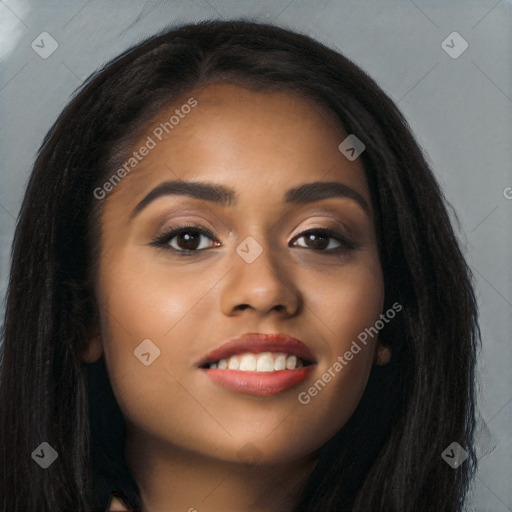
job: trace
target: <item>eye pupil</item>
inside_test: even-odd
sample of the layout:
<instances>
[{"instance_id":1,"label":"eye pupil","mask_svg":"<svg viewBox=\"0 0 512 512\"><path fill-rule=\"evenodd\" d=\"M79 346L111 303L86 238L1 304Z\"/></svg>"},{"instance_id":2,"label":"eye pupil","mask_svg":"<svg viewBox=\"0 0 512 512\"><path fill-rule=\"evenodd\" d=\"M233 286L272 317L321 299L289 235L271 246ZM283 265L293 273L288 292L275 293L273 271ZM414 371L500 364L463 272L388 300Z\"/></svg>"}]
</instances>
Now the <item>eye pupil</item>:
<instances>
[{"instance_id":1,"label":"eye pupil","mask_svg":"<svg viewBox=\"0 0 512 512\"><path fill-rule=\"evenodd\" d=\"M199 243L201 234L191 231L182 231L178 236L178 244L180 241L184 244L182 248L188 250L192 250L196 249ZM193 233L192 235L189 233Z\"/></svg>"},{"instance_id":2,"label":"eye pupil","mask_svg":"<svg viewBox=\"0 0 512 512\"><path fill-rule=\"evenodd\" d=\"M306 245L307 245L316 249L323 249L328 246L328 241L329 237L322 234L309 233L306 238Z\"/></svg>"}]
</instances>

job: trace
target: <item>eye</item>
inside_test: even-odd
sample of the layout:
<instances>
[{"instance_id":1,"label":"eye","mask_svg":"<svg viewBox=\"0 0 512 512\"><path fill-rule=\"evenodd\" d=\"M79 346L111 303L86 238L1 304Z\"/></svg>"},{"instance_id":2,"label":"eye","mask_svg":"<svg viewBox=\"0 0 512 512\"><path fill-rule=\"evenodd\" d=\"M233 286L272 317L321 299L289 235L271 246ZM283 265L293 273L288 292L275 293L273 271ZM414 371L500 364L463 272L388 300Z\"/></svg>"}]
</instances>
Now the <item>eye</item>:
<instances>
[{"instance_id":1,"label":"eye","mask_svg":"<svg viewBox=\"0 0 512 512\"><path fill-rule=\"evenodd\" d=\"M305 239L304 244L299 244L300 247L309 248L322 252L333 253L337 253L349 250L355 249L355 245L342 234L326 228L317 228L306 231L294 239L297 240Z\"/></svg>"},{"instance_id":2,"label":"eye","mask_svg":"<svg viewBox=\"0 0 512 512\"><path fill-rule=\"evenodd\" d=\"M185 225L176 227L159 236L151 242L151 245L165 250L169 250L181 256L187 256L212 247L219 247L220 243L211 231L198 225ZM355 245L341 233L325 228L316 228L305 231L295 238L294 241L304 239L304 244L297 244L300 247L330 254L335 254L355 249ZM210 238L210 243L205 239Z\"/></svg>"},{"instance_id":3,"label":"eye","mask_svg":"<svg viewBox=\"0 0 512 512\"><path fill-rule=\"evenodd\" d=\"M220 245L211 231L200 226L190 225L177 227L159 236L151 242L151 245L168 250L170 250L181 255L187 255L195 253L211 247L211 244L205 243L205 238L209 238L218 245Z\"/></svg>"}]
</instances>

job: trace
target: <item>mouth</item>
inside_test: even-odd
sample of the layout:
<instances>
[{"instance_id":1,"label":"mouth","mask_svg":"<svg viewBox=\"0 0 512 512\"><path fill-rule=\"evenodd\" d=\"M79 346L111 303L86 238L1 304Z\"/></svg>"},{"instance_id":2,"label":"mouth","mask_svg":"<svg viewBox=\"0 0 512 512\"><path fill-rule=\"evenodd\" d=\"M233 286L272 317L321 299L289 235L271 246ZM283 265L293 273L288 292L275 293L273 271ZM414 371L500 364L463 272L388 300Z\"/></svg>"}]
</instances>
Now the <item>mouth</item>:
<instances>
[{"instance_id":1,"label":"mouth","mask_svg":"<svg viewBox=\"0 0 512 512\"><path fill-rule=\"evenodd\" d=\"M292 370L312 364L292 354L268 352L261 352L255 354L248 352L238 355L233 355L228 358L223 358L212 363L200 367L207 369L232 370L237 370L247 372L256 372L263 373L287 370Z\"/></svg>"},{"instance_id":2,"label":"mouth","mask_svg":"<svg viewBox=\"0 0 512 512\"><path fill-rule=\"evenodd\" d=\"M197 367L216 383L232 391L260 396L267 396L286 391L304 380L311 372L316 362L315 357L306 345L297 339L285 335L248 333L242 336L231 339L210 353L198 363Z\"/></svg>"}]
</instances>

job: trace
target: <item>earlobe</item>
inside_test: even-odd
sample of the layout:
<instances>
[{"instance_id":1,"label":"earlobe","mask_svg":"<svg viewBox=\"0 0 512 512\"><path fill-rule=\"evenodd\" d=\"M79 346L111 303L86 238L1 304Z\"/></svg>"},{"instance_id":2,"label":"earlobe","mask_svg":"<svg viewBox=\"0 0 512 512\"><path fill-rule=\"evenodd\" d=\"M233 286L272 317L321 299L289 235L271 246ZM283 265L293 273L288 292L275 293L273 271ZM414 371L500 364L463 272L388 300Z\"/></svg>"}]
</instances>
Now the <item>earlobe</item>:
<instances>
[{"instance_id":1,"label":"earlobe","mask_svg":"<svg viewBox=\"0 0 512 512\"><path fill-rule=\"evenodd\" d=\"M99 360L103 353L103 346L102 341L100 335L96 335L85 343L81 348L79 352L79 358L82 362L87 363L94 363Z\"/></svg>"},{"instance_id":2,"label":"earlobe","mask_svg":"<svg viewBox=\"0 0 512 512\"><path fill-rule=\"evenodd\" d=\"M382 344L382 343L378 342L377 347L375 353L374 364L381 366L387 365L391 359L391 347Z\"/></svg>"}]
</instances>

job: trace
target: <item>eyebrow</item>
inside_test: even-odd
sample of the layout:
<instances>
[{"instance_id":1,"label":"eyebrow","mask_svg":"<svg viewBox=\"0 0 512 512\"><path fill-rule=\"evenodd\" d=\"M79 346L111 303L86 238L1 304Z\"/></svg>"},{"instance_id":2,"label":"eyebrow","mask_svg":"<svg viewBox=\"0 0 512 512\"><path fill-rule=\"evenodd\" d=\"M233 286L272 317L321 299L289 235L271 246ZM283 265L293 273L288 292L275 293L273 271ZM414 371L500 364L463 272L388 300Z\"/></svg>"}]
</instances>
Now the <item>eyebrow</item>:
<instances>
[{"instance_id":1,"label":"eyebrow","mask_svg":"<svg viewBox=\"0 0 512 512\"><path fill-rule=\"evenodd\" d=\"M150 191L136 206L130 215L130 221L153 201L163 196L171 195L186 196L217 203L224 206L231 206L236 203L238 195L234 190L226 186L205 182L171 181L167 181L160 184ZM346 185L336 181L306 183L294 188L289 189L284 196L284 202L288 204L306 204L334 197L351 199L357 202L369 217L370 209L367 202L357 191Z\"/></svg>"}]
</instances>

